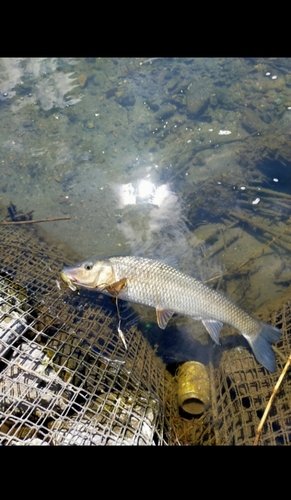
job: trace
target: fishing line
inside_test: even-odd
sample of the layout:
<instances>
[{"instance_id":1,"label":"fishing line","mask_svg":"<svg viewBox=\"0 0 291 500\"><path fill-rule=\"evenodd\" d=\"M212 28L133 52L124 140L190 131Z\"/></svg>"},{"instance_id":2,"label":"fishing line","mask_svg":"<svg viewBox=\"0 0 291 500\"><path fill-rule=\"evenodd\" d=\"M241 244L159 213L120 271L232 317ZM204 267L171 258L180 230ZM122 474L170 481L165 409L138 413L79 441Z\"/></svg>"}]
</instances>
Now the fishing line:
<instances>
[{"instance_id":1,"label":"fishing line","mask_svg":"<svg viewBox=\"0 0 291 500\"><path fill-rule=\"evenodd\" d=\"M120 327L121 323L121 317L118 304L118 296L116 296L116 305L118 317L119 320L117 330L120 337L123 343L126 350L127 350L127 346L124 335Z\"/></svg>"}]
</instances>

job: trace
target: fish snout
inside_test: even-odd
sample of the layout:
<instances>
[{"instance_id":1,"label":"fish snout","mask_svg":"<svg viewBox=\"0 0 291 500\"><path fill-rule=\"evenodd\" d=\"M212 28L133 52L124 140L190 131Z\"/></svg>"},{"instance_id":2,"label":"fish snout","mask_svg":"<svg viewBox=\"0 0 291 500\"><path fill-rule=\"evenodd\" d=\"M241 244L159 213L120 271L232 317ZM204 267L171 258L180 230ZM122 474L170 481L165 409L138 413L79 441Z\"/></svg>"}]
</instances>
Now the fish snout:
<instances>
[{"instance_id":1,"label":"fish snout","mask_svg":"<svg viewBox=\"0 0 291 500\"><path fill-rule=\"evenodd\" d=\"M68 282L68 280L72 281L76 281L76 279L72 272L70 274L69 268L65 268L60 272L60 276L64 282Z\"/></svg>"},{"instance_id":2,"label":"fish snout","mask_svg":"<svg viewBox=\"0 0 291 500\"><path fill-rule=\"evenodd\" d=\"M76 290L75 284L74 286L73 283L76 283L77 280L76 279L72 273L70 273L69 268L64 268L60 273L60 277L63 282L70 288L73 290Z\"/></svg>"}]
</instances>

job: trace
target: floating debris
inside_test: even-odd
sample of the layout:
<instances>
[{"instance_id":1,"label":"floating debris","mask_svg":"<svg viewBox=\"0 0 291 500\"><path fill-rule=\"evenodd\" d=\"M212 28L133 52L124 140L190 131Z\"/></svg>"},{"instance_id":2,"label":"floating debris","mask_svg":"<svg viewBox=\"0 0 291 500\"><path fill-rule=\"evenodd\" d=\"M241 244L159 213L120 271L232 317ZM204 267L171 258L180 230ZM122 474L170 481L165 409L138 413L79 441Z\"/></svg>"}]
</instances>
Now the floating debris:
<instances>
[{"instance_id":1,"label":"floating debris","mask_svg":"<svg viewBox=\"0 0 291 500\"><path fill-rule=\"evenodd\" d=\"M252 200L252 204L255 205L259 203L260 202L260 198L257 197L253 202Z\"/></svg>"},{"instance_id":2,"label":"floating debris","mask_svg":"<svg viewBox=\"0 0 291 500\"><path fill-rule=\"evenodd\" d=\"M231 134L231 131L227 130L220 130L218 134L219 135L227 135Z\"/></svg>"}]
</instances>

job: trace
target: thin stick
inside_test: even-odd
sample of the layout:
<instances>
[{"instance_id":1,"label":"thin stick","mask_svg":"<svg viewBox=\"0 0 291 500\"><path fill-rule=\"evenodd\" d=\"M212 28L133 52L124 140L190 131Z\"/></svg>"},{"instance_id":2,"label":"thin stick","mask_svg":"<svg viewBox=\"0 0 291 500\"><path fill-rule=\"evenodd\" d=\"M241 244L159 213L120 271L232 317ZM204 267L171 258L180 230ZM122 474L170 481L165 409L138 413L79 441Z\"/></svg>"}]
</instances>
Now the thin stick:
<instances>
[{"instance_id":1,"label":"thin stick","mask_svg":"<svg viewBox=\"0 0 291 500\"><path fill-rule=\"evenodd\" d=\"M264 413L262 417L256 432L256 434L254 442L255 447L258 443L262 429L266 419L269 412L274 399L278 391L282 381L291 363L291 355L290 355L280 376L275 386L272 394L270 398Z\"/></svg>"},{"instance_id":2,"label":"thin stick","mask_svg":"<svg viewBox=\"0 0 291 500\"><path fill-rule=\"evenodd\" d=\"M274 198L279 197L291 200L291 198L289 194L285 193L277 192L273 190L265 188L260 188L259 191L257 187L247 186L248 191L254 191L259 194L261 193L262 194L270 195Z\"/></svg>"},{"instance_id":3,"label":"thin stick","mask_svg":"<svg viewBox=\"0 0 291 500\"><path fill-rule=\"evenodd\" d=\"M65 216L63 217L49 218L45 219L31 220L18 221L8 222L0 222L0 225L7 225L26 224L37 223L48 222L71 219L71 217L69 216Z\"/></svg>"}]
</instances>

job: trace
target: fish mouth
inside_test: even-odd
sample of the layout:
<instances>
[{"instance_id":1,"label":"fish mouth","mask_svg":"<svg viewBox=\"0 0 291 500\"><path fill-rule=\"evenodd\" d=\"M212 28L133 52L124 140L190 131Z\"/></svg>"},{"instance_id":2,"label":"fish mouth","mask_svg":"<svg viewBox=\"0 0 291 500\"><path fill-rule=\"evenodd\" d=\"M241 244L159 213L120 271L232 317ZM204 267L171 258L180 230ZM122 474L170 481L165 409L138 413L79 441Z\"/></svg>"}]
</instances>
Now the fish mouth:
<instances>
[{"instance_id":1,"label":"fish mouth","mask_svg":"<svg viewBox=\"0 0 291 500\"><path fill-rule=\"evenodd\" d=\"M76 277L73 276L69 274L67 274L66 277L68 279L72 282L75 282L73 283L77 282L77 281Z\"/></svg>"},{"instance_id":2,"label":"fish mouth","mask_svg":"<svg viewBox=\"0 0 291 500\"><path fill-rule=\"evenodd\" d=\"M61 279L67 286L73 290L76 290L76 286L73 284L78 282L77 281L75 277L66 272L62 271L60 274Z\"/></svg>"},{"instance_id":3,"label":"fish mouth","mask_svg":"<svg viewBox=\"0 0 291 500\"><path fill-rule=\"evenodd\" d=\"M76 278L68 273L64 271L63 270L60 274L61 279L66 283L71 282L76 282Z\"/></svg>"}]
</instances>

